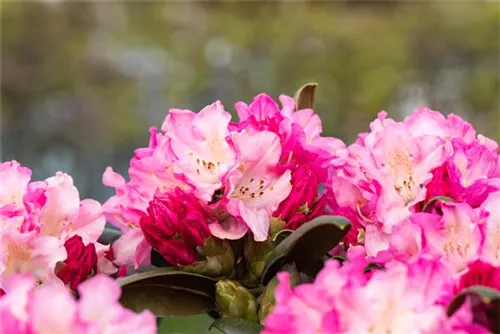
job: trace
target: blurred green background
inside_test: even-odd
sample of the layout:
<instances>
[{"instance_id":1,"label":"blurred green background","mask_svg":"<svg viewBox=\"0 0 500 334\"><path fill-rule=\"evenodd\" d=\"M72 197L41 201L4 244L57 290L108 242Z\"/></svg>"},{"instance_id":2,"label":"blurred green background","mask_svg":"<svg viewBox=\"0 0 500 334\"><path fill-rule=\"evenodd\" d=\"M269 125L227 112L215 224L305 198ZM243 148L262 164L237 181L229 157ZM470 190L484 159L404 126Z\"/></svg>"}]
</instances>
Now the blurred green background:
<instances>
[{"instance_id":1,"label":"blurred green background","mask_svg":"<svg viewBox=\"0 0 500 334\"><path fill-rule=\"evenodd\" d=\"M212 1L196 2L8 2L1 5L1 147L2 161L16 159L32 168L36 179L44 178L61 169L73 175L82 196L105 200L112 192L100 184L105 166L112 165L118 172L125 173L134 148L147 145L149 125L160 126L169 107L198 109L218 99L232 112L235 101L248 101L259 92L266 92L276 97L281 93L292 95L299 86L308 81L318 81L317 110L324 122L324 133L351 142L358 132L366 130L378 111L384 109L399 120L417 107L426 106L448 113L457 113L474 123L479 132L499 140L500 135L500 7L497 2L365 2L343 1L303 2ZM202 333L203 320L178 319L162 329L163 333Z\"/></svg>"}]
</instances>

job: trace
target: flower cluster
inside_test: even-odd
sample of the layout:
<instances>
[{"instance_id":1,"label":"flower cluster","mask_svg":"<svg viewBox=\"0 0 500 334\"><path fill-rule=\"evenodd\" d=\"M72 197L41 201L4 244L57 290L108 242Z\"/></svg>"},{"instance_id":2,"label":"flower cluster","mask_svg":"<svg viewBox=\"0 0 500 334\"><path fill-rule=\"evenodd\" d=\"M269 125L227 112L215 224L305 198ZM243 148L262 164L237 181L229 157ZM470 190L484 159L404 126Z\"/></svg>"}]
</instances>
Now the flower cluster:
<instances>
[{"instance_id":1,"label":"flower cluster","mask_svg":"<svg viewBox=\"0 0 500 334\"><path fill-rule=\"evenodd\" d=\"M416 257L407 263L395 262L388 263L385 271L378 270L366 273L365 269L368 264L362 246L353 246L348 252L348 261L342 267L335 259L325 263L324 269L318 274L314 283L300 285L292 290L289 286L289 273L282 273L278 275L280 283L276 291L277 304L273 312L266 318L264 333L429 333L489 333L485 328L473 322L473 316L469 307L463 307L451 317L447 316L445 302L453 291L453 274L438 258L422 256Z\"/></svg>"},{"instance_id":2,"label":"flower cluster","mask_svg":"<svg viewBox=\"0 0 500 334\"><path fill-rule=\"evenodd\" d=\"M486 332L491 325L477 317L477 307L464 306L449 319L446 315L446 307L454 296L468 287L480 285L500 291L500 163L497 143L476 133L472 126L456 115L445 117L439 112L424 108L416 111L400 123L388 117L385 111L380 112L377 119L370 124L370 132L360 134L356 142L347 147L348 155L344 163L330 168L327 194L330 213L347 217L353 225L344 240L344 245L333 251L337 254L347 250L347 259L342 266L336 261L327 262L312 284L302 284L292 290L289 286L287 273L279 274L280 283L276 291L277 305L265 322L265 333L289 332L362 333L383 333ZM385 266L385 271L365 272L369 260Z\"/></svg>"},{"instance_id":3,"label":"flower cluster","mask_svg":"<svg viewBox=\"0 0 500 334\"><path fill-rule=\"evenodd\" d=\"M105 275L126 275L130 266L151 270L120 280L124 295L121 302L135 310L150 305L151 311L163 316L177 313L156 300L172 289L214 300L212 307L223 317L238 317L263 324L265 333L485 333L500 326L490 314L500 309L500 162L497 142L477 134L473 127L455 114L445 115L427 108L419 109L402 121L392 120L383 110L370 125L370 132L362 133L349 147L336 138L323 137L320 117L310 108L299 108L301 92L297 101L281 94L280 105L264 93L256 96L250 104L236 103L237 121L218 101L198 111L170 109L160 129L151 128L149 146L136 149L128 170L129 181L108 167L102 176L104 185L114 188L116 193L103 204L80 197L71 177L60 172L44 181L31 182L31 171L14 161L1 163L0 214L1 221L0 310L2 325L11 333L42 333L155 332L156 326L152 312L134 313L119 306L120 288ZM121 230L121 236L110 245L99 244L106 220ZM483 299L464 297L473 292L477 298L485 291L490 295ZM324 262L327 251L335 258ZM137 292L141 294L140 303L134 304Z\"/></svg>"},{"instance_id":4,"label":"flower cluster","mask_svg":"<svg viewBox=\"0 0 500 334\"><path fill-rule=\"evenodd\" d=\"M331 169L329 184L332 212L348 216L355 227L351 232L349 244L364 243L368 256L383 258L408 258L423 252L441 256L456 273L464 270L471 261L482 259L496 265L500 265L500 220L496 219L500 205L500 169L498 147L495 142L476 133L471 125L452 113L446 118L439 112L424 108L418 110L401 122L397 122L387 117L387 112L382 112L370 126L371 132L360 134L358 140L348 147L349 154L345 165Z\"/></svg>"},{"instance_id":5,"label":"flower cluster","mask_svg":"<svg viewBox=\"0 0 500 334\"><path fill-rule=\"evenodd\" d=\"M98 275L79 285L78 290L80 298L77 302L68 289L60 285L48 283L36 288L36 280L30 274L18 274L10 277L6 282L5 286L6 294L0 297L0 320L2 324L2 332L11 334L44 333L76 333L80 334L101 333L156 333L156 319L151 312L145 311L140 314L136 314L122 307L118 302L120 295L120 288L114 280L104 275Z\"/></svg>"},{"instance_id":6,"label":"flower cluster","mask_svg":"<svg viewBox=\"0 0 500 334\"><path fill-rule=\"evenodd\" d=\"M348 150L340 140L321 136L321 121L312 109L297 110L293 99L284 95L280 95L281 107L267 95L261 93L248 105L242 102L235 104L240 121L231 123L231 116L220 102L216 102L195 113L189 110L170 109L159 133L155 127L150 129L151 137L148 148L138 148L130 162L128 182L109 167L103 175L103 184L116 188L116 194L103 205L106 218L124 232L113 248L118 250L115 262L120 265L134 264L136 267L150 263L151 248L156 249L171 265L184 266L194 263L208 237L232 240L239 239L249 232L257 243L268 240L271 216L279 221L282 228L295 229L309 220L326 212L326 198L318 195L318 186L328 180L328 167L342 165Z\"/></svg>"},{"instance_id":7,"label":"flower cluster","mask_svg":"<svg viewBox=\"0 0 500 334\"><path fill-rule=\"evenodd\" d=\"M98 272L112 273L116 270L114 266L106 257L109 247L96 243L103 231L105 220L100 203L90 199L80 200L79 194L70 176L60 172L44 181L30 182L31 170L15 161L0 164L1 187L0 194L0 210L2 255L0 265L1 278L0 285L2 289L6 279L15 274L22 273L32 273L39 282L61 280L75 289L78 284L89 276Z\"/></svg>"}]
</instances>

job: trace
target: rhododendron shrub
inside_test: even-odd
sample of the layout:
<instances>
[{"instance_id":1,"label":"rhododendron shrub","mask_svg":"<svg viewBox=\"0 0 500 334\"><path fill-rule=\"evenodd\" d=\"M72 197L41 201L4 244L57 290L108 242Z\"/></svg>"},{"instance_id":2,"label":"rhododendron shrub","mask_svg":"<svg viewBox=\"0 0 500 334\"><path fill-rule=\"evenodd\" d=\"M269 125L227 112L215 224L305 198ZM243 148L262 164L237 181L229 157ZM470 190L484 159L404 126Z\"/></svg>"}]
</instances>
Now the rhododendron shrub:
<instances>
[{"instance_id":1,"label":"rhododendron shrub","mask_svg":"<svg viewBox=\"0 0 500 334\"><path fill-rule=\"evenodd\" d=\"M234 107L236 118L219 100L197 111L170 108L160 129L151 126L149 145L134 151L126 178L106 167L101 181L116 192L102 205L90 199L81 200L70 176L60 172L46 180L31 182L31 171L14 161L1 164L0 214L2 239L0 313L3 327L14 333L47 333L156 332L156 318L207 313L215 319L212 326L225 333L476 333L500 332L500 161L497 143L477 133L471 125L458 116L422 108L398 122L383 111L349 147L337 138L322 136L322 121L313 109L315 83L302 86L294 98L281 94L277 101L265 94L258 94L250 103L238 102Z\"/></svg>"}]
</instances>

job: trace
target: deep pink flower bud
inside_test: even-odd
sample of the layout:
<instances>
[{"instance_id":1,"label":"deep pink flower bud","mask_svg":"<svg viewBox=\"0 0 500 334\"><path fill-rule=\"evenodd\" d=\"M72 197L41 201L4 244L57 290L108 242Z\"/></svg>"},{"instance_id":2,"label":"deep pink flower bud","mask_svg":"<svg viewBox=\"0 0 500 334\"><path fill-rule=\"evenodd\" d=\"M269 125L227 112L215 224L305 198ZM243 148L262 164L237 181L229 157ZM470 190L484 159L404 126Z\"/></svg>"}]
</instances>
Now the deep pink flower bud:
<instances>
[{"instance_id":1,"label":"deep pink flower bud","mask_svg":"<svg viewBox=\"0 0 500 334\"><path fill-rule=\"evenodd\" d=\"M168 193L159 193L155 195L147 210L148 214L143 216L140 223L141 228L148 243L164 257L167 262L175 266L185 266L191 264L196 261L196 247L203 245L205 240L210 234L207 221L208 212L202 205L198 199L191 193L178 188Z\"/></svg>"},{"instance_id":2,"label":"deep pink flower bud","mask_svg":"<svg viewBox=\"0 0 500 334\"><path fill-rule=\"evenodd\" d=\"M319 180L309 165L302 165L293 170L292 175L292 189L289 195L285 200L281 202L278 208L274 213L273 216L279 218L285 222L289 222L296 213L307 205L307 211L311 209L318 194L319 186Z\"/></svg>"},{"instance_id":3,"label":"deep pink flower bud","mask_svg":"<svg viewBox=\"0 0 500 334\"><path fill-rule=\"evenodd\" d=\"M478 260L468 265L468 271L461 277L459 282L455 288L456 294L462 290L471 286L478 285L486 286L500 291L500 267L496 267L486 262Z\"/></svg>"},{"instance_id":4,"label":"deep pink flower bud","mask_svg":"<svg viewBox=\"0 0 500 334\"><path fill-rule=\"evenodd\" d=\"M77 286L89 276L97 272L97 256L94 244L90 243L86 246L84 245L80 236L76 235L66 241L64 245L68 255L64 263L64 267L59 271L57 275L65 284L69 284L72 290L76 290Z\"/></svg>"}]
</instances>

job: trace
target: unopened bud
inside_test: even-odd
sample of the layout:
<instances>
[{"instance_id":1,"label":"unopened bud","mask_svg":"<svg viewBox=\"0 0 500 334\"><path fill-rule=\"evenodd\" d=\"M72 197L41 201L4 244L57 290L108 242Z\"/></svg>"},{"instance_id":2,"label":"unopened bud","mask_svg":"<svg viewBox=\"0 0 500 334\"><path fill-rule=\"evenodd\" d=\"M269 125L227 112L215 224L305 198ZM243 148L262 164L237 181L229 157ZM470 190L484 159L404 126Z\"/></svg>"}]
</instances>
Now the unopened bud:
<instances>
[{"instance_id":1,"label":"unopened bud","mask_svg":"<svg viewBox=\"0 0 500 334\"><path fill-rule=\"evenodd\" d=\"M259 281L266 263L267 258L272 250L277 246L270 238L267 240L262 242L258 242L254 241L252 237L248 236L244 241L243 253L245 260L245 264L247 271L247 275L245 278L245 282L249 284L253 284Z\"/></svg>"},{"instance_id":2,"label":"unopened bud","mask_svg":"<svg viewBox=\"0 0 500 334\"><path fill-rule=\"evenodd\" d=\"M180 268L185 271L196 273L212 277L229 277L233 269L235 260L233 251L228 241L219 239L214 237L207 237L203 246L197 248L198 253L204 260L197 261L190 265Z\"/></svg>"},{"instance_id":3,"label":"unopened bud","mask_svg":"<svg viewBox=\"0 0 500 334\"><path fill-rule=\"evenodd\" d=\"M264 319L271 313L274 307L276 302L274 293L277 286L279 282L276 276L268 283L261 296L260 307L258 314L260 322L263 323ZM292 263L284 267L282 271L287 271L290 275L290 284L292 287L300 283L299 273L294 263Z\"/></svg>"},{"instance_id":4,"label":"unopened bud","mask_svg":"<svg viewBox=\"0 0 500 334\"><path fill-rule=\"evenodd\" d=\"M235 317L242 318L254 322L258 322L257 313L258 304L255 297L243 286L236 281L226 280L221 280L216 283L216 303L219 314L224 317Z\"/></svg>"}]
</instances>

